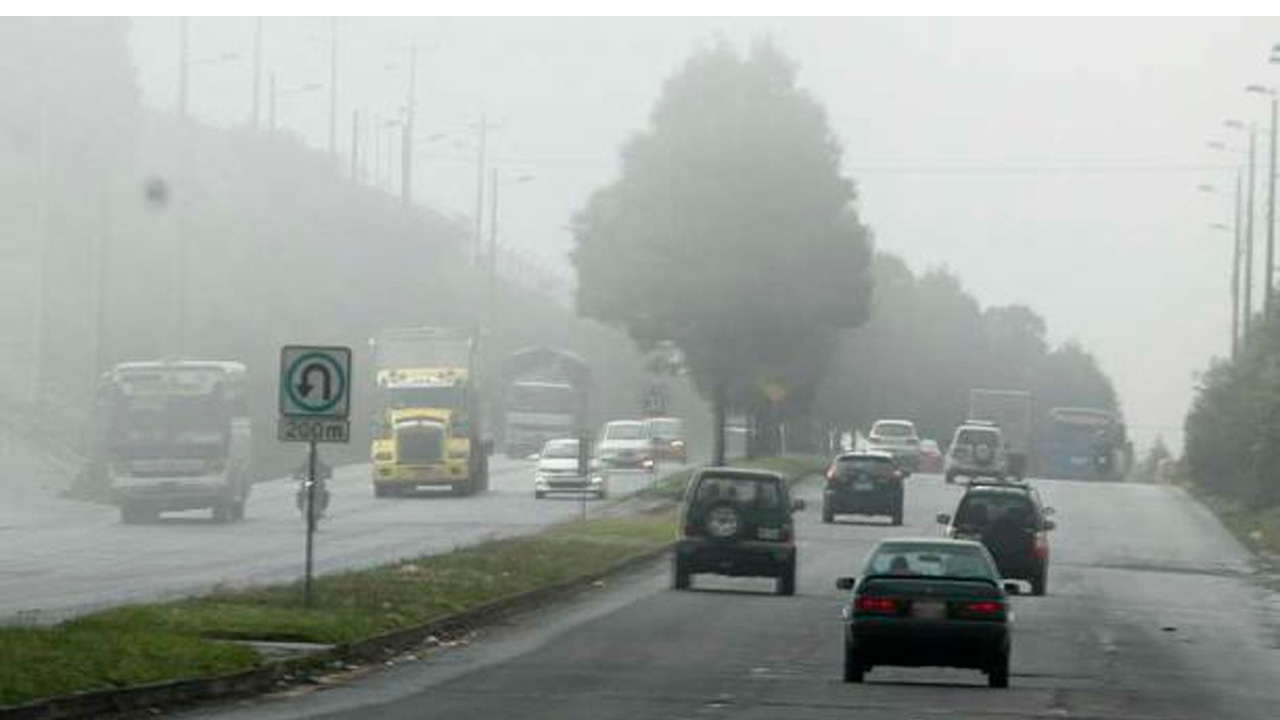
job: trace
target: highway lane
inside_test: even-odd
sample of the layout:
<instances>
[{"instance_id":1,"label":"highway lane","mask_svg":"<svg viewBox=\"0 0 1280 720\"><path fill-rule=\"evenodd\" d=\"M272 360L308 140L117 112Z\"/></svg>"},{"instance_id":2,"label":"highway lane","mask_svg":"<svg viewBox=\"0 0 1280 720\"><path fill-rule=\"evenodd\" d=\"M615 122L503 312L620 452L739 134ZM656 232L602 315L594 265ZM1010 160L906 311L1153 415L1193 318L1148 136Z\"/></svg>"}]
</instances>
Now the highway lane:
<instances>
[{"instance_id":1,"label":"highway lane","mask_svg":"<svg viewBox=\"0 0 1280 720\"><path fill-rule=\"evenodd\" d=\"M0 621L48 622L111 604L178 596L222 586L291 581L302 574L305 527L294 501L295 483L285 478L255 485L244 522L225 525L212 522L207 511L167 514L153 525L122 525L116 508L60 499L49 490L1 477L0 486L24 489L0 510ZM530 532L580 514L580 502L568 495L534 500L531 462L493 457L490 492L472 497L373 498L367 464L338 468L331 483L332 499L328 515L321 522L316 542L316 568L321 572L365 566L400 558L440 552L494 538ZM615 496L635 491L651 481L649 473L619 471L610 475L610 493ZM8 473L30 472L36 461L23 456L3 465ZM587 501L591 512L603 506L594 499Z\"/></svg>"},{"instance_id":2,"label":"highway lane","mask_svg":"<svg viewBox=\"0 0 1280 720\"><path fill-rule=\"evenodd\" d=\"M289 720L293 718L583 718L849 718L916 720L923 718L1088 718L1126 720L1260 720L1277 717L1280 704L1280 602L1249 556L1203 508L1176 488L1060 481L1039 482L1046 501L1058 510L1048 597L1016 597L1012 688L990 690L981 674L963 670L876 668L863 686L840 681L842 594L831 586L834 576L853 573L875 539L894 534L936 534L935 513L952 510L961 490L928 475L909 479L906 529L889 528L879 520L820 525L814 487L804 491L811 504L802 515L799 594L792 599L772 596L770 580L697 577L692 593L670 591L667 564L656 565L555 609L535 612L479 633L466 648L437 651L377 672L334 678L316 690L185 714L203 720Z\"/></svg>"}]
</instances>

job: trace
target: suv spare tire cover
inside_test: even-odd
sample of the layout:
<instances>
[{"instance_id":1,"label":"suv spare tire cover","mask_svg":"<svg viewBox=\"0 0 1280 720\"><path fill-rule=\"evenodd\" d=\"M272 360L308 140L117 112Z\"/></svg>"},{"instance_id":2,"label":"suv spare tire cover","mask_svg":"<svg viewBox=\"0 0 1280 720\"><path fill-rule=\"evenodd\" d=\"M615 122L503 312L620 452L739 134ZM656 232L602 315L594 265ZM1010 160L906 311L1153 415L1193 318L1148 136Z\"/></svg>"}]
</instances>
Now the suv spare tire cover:
<instances>
[{"instance_id":1,"label":"suv spare tire cover","mask_svg":"<svg viewBox=\"0 0 1280 720\"><path fill-rule=\"evenodd\" d=\"M984 463L990 461L992 458L993 453L992 446L982 442L975 447L975 458L979 461Z\"/></svg>"},{"instance_id":2,"label":"suv spare tire cover","mask_svg":"<svg viewBox=\"0 0 1280 720\"><path fill-rule=\"evenodd\" d=\"M711 537L722 539L729 539L737 536L742 523L737 510L731 504L718 504L708 509L704 517L703 523L706 531Z\"/></svg>"}]
</instances>

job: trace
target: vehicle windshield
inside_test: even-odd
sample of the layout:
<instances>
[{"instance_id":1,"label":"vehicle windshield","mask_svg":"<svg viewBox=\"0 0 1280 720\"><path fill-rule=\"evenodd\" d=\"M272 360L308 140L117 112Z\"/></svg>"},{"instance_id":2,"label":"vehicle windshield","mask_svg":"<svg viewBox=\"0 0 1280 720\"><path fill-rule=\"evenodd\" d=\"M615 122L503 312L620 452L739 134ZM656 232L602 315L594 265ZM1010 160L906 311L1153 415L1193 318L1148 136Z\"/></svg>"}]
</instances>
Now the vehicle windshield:
<instances>
[{"instance_id":1,"label":"vehicle windshield","mask_svg":"<svg viewBox=\"0 0 1280 720\"><path fill-rule=\"evenodd\" d=\"M878 436L897 439L914 437L916 433L914 429L911 425L903 423L879 423L873 427L872 433Z\"/></svg>"},{"instance_id":2,"label":"vehicle windshield","mask_svg":"<svg viewBox=\"0 0 1280 720\"><path fill-rule=\"evenodd\" d=\"M562 459L577 458L579 450L577 441L557 441L548 443L543 449L541 453L541 458L552 459Z\"/></svg>"},{"instance_id":3,"label":"vehicle windshield","mask_svg":"<svg viewBox=\"0 0 1280 720\"><path fill-rule=\"evenodd\" d=\"M231 412L223 397L218 394L190 395L119 395L108 412L109 442L121 452L135 454L142 452L162 456L216 456L225 452L229 440Z\"/></svg>"},{"instance_id":4,"label":"vehicle windshield","mask_svg":"<svg viewBox=\"0 0 1280 720\"><path fill-rule=\"evenodd\" d=\"M462 408L466 401L466 388L462 386L440 386L438 387L401 387L389 388L384 391L390 408L395 409L418 408L434 408L455 409Z\"/></svg>"},{"instance_id":5,"label":"vehicle windshield","mask_svg":"<svg viewBox=\"0 0 1280 720\"><path fill-rule=\"evenodd\" d=\"M889 475L895 468L894 462L888 458L866 457L842 457L837 460L837 472L843 475L849 475L863 473L867 473L879 475Z\"/></svg>"},{"instance_id":6,"label":"vehicle windshield","mask_svg":"<svg viewBox=\"0 0 1280 720\"><path fill-rule=\"evenodd\" d=\"M959 445L977 445L982 444L995 445L999 444L1000 435L994 430L974 428L967 428L959 431L954 444Z\"/></svg>"},{"instance_id":7,"label":"vehicle windshield","mask_svg":"<svg viewBox=\"0 0 1280 720\"><path fill-rule=\"evenodd\" d=\"M648 436L644 424L640 423L611 423L606 427L605 436L605 440L635 440L646 439Z\"/></svg>"},{"instance_id":8,"label":"vehicle windshield","mask_svg":"<svg viewBox=\"0 0 1280 720\"><path fill-rule=\"evenodd\" d=\"M648 421L649 430L652 436L662 438L678 438L683 437L684 431L684 425L683 421L676 419L657 419Z\"/></svg>"},{"instance_id":9,"label":"vehicle windshield","mask_svg":"<svg viewBox=\"0 0 1280 720\"><path fill-rule=\"evenodd\" d=\"M516 384L511 387L509 399L509 409L518 412L568 414L576 411L577 395L571 386L548 384Z\"/></svg>"},{"instance_id":10,"label":"vehicle windshield","mask_svg":"<svg viewBox=\"0 0 1280 720\"><path fill-rule=\"evenodd\" d=\"M724 503L738 506L774 509L780 507L782 500L782 493L776 480L766 479L745 478L740 476L726 476L704 475L699 482L693 501L694 505L707 506Z\"/></svg>"},{"instance_id":11,"label":"vehicle windshield","mask_svg":"<svg viewBox=\"0 0 1280 720\"><path fill-rule=\"evenodd\" d=\"M468 368L470 360L470 346L468 340L440 339L409 333L405 334L393 334L378 338L375 343L374 348L377 354L377 364L379 369L437 368Z\"/></svg>"},{"instance_id":12,"label":"vehicle windshield","mask_svg":"<svg viewBox=\"0 0 1280 720\"><path fill-rule=\"evenodd\" d=\"M970 545L903 543L886 543L879 546L869 559L863 574L868 576L875 575L938 578L984 578L996 580L998 576L982 548Z\"/></svg>"},{"instance_id":13,"label":"vehicle windshield","mask_svg":"<svg viewBox=\"0 0 1280 720\"><path fill-rule=\"evenodd\" d=\"M1009 492L970 492L962 499L955 514L954 523L959 526L987 526L1002 522L1012 522L1021 526L1029 526L1035 523L1035 509L1031 500L1024 494Z\"/></svg>"}]
</instances>

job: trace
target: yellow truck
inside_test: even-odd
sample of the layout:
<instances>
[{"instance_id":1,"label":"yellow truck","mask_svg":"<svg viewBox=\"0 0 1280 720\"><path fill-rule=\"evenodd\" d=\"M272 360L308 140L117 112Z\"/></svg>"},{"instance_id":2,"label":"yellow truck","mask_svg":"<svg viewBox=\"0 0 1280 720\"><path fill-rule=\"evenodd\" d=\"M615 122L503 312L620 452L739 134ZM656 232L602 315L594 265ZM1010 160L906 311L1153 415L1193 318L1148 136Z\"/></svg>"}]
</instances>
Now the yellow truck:
<instances>
[{"instance_id":1,"label":"yellow truck","mask_svg":"<svg viewBox=\"0 0 1280 720\"><path fill-rule=\"evenodd\" d=\"M438 328L409 328L386 331L372 342L375 358L378 404L374 438L371 445L372 483L376 497L410 494L433 489L448 489L458 495L468 495L488 490L488 456L493 442L484 436L481 413L482 401L475 371L476 349L470 332Z\"/></svg>"}]
</instances>

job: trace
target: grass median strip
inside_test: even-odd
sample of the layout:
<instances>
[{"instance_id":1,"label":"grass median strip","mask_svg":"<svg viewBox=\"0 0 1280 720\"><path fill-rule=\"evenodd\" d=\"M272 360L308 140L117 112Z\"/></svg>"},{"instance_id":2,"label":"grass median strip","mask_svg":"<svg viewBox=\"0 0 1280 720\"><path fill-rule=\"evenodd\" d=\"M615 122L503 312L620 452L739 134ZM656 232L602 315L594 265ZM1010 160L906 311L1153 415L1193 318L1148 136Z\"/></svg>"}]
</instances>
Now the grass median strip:
<instances>
[{"instance_id":1,"label":"grass median strip","mask_svg":"<svg viewBox=\"0 0 1280 720\"><path fill-rule=\"evenodd\" d=\"M767 470L780 473L793 482L811 474L824 472L829 460L821 456L799 455L787 455L745 459L729 460L728 466L750 469ZM681 498L695 468L689 468L665 475L652 485L641 492L641 496L658 497L676 500Z\"/></svg>"},{"instance_id":2,"label":"grass median strip","mask_svg":"<svg viewBox=\"0 0 1280 720\"><path fill-rule=\"evenodd\" d=\"M298 584L222 592L175 602L124 606L46 628L0 628L0 707L59 695L181 679L229 674L250 669L264 661L254 649L227 640L271 640L331 644L348 642L424 623L514 595L592 575L670 542L674 536L675 510L667 506L653 512L560 525L535 535L493 541L454 552L395 563L373 569L323 576L316 582L316 607L302 609Z\"/></svg>"}]
</instances>

